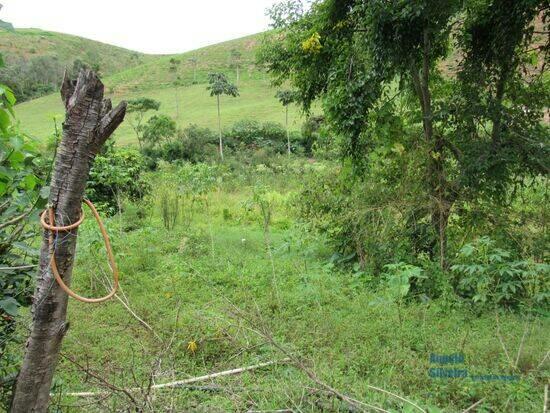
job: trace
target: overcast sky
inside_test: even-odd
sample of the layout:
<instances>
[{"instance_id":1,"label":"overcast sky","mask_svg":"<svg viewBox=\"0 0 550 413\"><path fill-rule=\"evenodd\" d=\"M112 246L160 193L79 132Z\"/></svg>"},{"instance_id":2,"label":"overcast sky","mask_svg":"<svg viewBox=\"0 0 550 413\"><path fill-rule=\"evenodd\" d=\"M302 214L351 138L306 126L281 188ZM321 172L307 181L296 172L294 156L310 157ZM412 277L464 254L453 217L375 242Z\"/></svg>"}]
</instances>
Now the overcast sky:
<instances>
[{"instance_id":1,"label":"overcast sky","mask_svg":"<svg viewBox=\"0 0 550 413\"><path fill-rule=\"evenodd\" d=\"M181 52L263 31L268 28L269 21L264 11L279 0L157 0L153 1L131 0L0 0L4 7L0 12L0 19L11 23L17 28L26 28L31 27L77 35L130 49L148 53L172 53Z\"/></svg>"}]
</instances>

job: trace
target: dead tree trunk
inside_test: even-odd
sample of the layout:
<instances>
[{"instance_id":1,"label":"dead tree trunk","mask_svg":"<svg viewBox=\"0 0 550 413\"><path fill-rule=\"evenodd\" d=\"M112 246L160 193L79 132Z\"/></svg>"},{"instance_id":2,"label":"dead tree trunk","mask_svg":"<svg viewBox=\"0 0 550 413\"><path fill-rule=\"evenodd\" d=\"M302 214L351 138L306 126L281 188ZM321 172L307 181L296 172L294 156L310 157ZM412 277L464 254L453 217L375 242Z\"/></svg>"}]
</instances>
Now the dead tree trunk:
<instances>
[{"instance_id":1,"label":"dead tree trunk","mask_svg":"<svg viewBox=\"0 0 550 413\"><path fill-rule=\"evenodd\" d=\"M70 80L66 72L61 89L61 94L66 110L62 139L58 151L50 187L49 205L55 209L55 225L66 225L77 221L81 213L82 201L89 172L93 159L103 144L123 120L126 112L126 102L121 103L113 110L109 99L103 99L104 87L95 73L89 70L82 70L76 81ZM46 412L48 408L50 388L62 341L68 327L66 316L68 296L57 284L50 269L50 259L49 234L45 231L43 237L40 264L33 304L33 326L26 345L26 351L21 369L16 382L10 412L15 413ZM54 245L58 269L66 284L69 285L74 261L77 233L76 229L69 232L59 233Z\"/></svg>"}]
</instances>

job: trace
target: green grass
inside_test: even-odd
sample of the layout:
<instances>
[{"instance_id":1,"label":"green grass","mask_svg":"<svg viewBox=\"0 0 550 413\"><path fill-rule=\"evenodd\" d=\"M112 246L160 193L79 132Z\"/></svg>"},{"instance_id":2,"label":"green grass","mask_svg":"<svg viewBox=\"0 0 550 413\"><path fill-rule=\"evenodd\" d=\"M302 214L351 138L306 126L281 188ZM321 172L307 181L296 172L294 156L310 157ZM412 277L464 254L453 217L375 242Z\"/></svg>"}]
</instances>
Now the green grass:
<instances>
[{"instance_id":1,"label":"green grass","mask_svg":"<svg viewBox=\"0 0 550 413\"><path fill-rule=\"evenodd\" d=\"M258 80L250 80L245 78L241 81L240 96L235 98L222 97L222 128L228 127L238 120L247 119L284 123L285 116L284 109L274 97L276 91L269 85L268 81ZM217 116L216 99L210 96L205 84L198 84L178 88L179 114L177 120L178 126L184 127L191 123L217 130ZM33 136L42 139L52 133L54 129L53 117L63 120L64 112L59 95L54 94L20 104L16 108L16 115L21 124L21 129ZM176 120L176 106L175 89L170 88L154 89L144 92L133 92L123 96L124 100L140 96L147 96L158 100L162 103L159 112L171 116ZM121 144L136 144L135 136L128 119L116 131L117 142ZM292 129L299 130L302 119L300 112L296 107L290 107L289 122ZM121 97L116 95L115 103Z\"/></svg>"},{"instance_id":2,"label":"green grass","mask_svg":"<svg viewBox=\"0 0 550 413\"><path fill-rule=\"evenodd\" d=\"M377 294L356 280L352 273L328 265L330 254L321 238L302 232L288 205L304 168L316 168L297 159L276 172L264 168L223 174L213 190L193 203L184 204L185 216L171 232L163 229L159 199L179 185L178 172L152 175L155 189L148 200L140 205L127 204L124 214L106 220L120 269L122 289L133 311L146 321L161 339L142 326L116 299L101 305L89 305L70 300L68 315L71 327L63 343L63 353L119 386L146 387L152 371L157 384L286 357L266 337L266 333L282 347L301 359L321 380L348 395L392 412L413 412L400 400L367 387L378 386L415 402L432 412L459 412L484 397L480 412L540 412L548 364L536 369L548 346L548 320L527 318L507 312L499 316L502 339L513 360L519 352L517 371L511 368L498 337L494 313L476 314L468 308L439 301L424 303L413 301L403 306L401 323L394 303L376 304ZM222 386L221 391L174 389L155 392L149 410L198 411L233 411L287 409L298 411L348 411L346 405L325 394L298 368L288 363L201 384ZM86 295L104 295L101 279L108 274L95 223L87 221L79 234L79 247L73 287ZM63 411L113 411L129 404L124 395L113 396L97 405L67 408L92 401L64 396L62 392L100 390L101 386L63 358L56 372L54 405L59 405ZM518 375L520 380L513 382L477 382L467 379L431 379L428 374L430 353L449 354L461 352L466 356L465 365L443 367L467 368L470 374ZM271 193L273 220L270 229L273 265L267 253L260 211L249 206L255 188L266 187ZM189 341L197 341L198 349L194 354L187 349ZM524 326L530 327L520 352ZM145 396L137 392L134 397L141 403Z\"/></svg>"},{"instance_id":3,"label":"green grass","mask_svg":"<svg viewBox=\"0 0 550 413\"><path fill-rule=\"evenodd\" d=\"M142 64L155 58L155 56L145 55L141 53L72 35L35 29L18 29L11 31L0 29L0 50L6 58L14 57L29 58L37 56L54 56L63 64L71 66L73 61L78 58L86 62L98 63L102 74L109 75L136 65Z\"/></svg>"},{"instance_id":4,"label":"green grass","mask_svg":"<svg viewBox=\"0 0 550 413\"><path fill-rule=\"evenodd\" d=\"M145 96L159 100L161 104L159 112L173 117L181 128L191 124L217 129L217 116L216 101L207 90L207 73L214 71L224 71L232 81L236 83L236 70L231 67L230 53L233 48L242 53L239 86L240 96L236 98L222 97L222 127L228 127L238 120L246 119L284 123L284 109L275 97L276 90L270 86L269 77L255 66L255 49L259 41L260 35L253 35L207 47L178 55L147 57L147 63L127 68L103 79L106 86L106 93L116 103L121 100ZM53 117L63 118L64 112L59 94L55 93L16 106L16 112L23 131L41 140L54 131ZM116 132L117 142L124 145L137 143L128 120ZM303 121L302 113L295 107L290 107L290 127L294 130L299 130ZM194 82L193 66L189 60L192 56L197 58L196 82ZM170 71L170 61L173 57L178 60L177 71ZM179 117L176 108L176 93L179 101ZM174 83L179 76L177 91Z\"/></svg>"}]
</instances>

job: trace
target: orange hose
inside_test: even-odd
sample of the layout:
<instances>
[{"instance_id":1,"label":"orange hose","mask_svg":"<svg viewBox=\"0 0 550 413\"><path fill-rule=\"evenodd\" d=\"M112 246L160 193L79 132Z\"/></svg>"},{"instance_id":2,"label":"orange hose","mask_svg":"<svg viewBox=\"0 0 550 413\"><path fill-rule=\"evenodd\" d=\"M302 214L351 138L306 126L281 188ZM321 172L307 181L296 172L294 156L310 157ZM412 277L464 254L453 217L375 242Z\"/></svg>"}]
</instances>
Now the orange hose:
<instances>
[{"instance_id":1,"label":"orange hose","mask_svg":"<svg viewBox=\"0 0 550 413\"><path fill-rule=\"evenodd\" d=\"M104 240L108 258L113 275L114 284L112 289L106 296L98 298L87 298L79 295L70 289L64 282L59 273L55 259L54 236L54 232L65 232L77 228L83 222L84 216L84 211L82 211L81 216L78 221L72 224L65 226L56 227L54 220L54 212L53 208L49 208L43 211L40 217L40 222L43 228L50 231L49 240L49 244L52 251L50 265L55 278L60 287L70 296L81 302L90 303L98 303L103 302L113 297L117 290L119 285L119 276L108 235L101 219L93 203L87 199L83 199L84 203L89 207L97 222ZM47 212L49 215L49 225L45 220Z\"/></svg>"}]
</instances>

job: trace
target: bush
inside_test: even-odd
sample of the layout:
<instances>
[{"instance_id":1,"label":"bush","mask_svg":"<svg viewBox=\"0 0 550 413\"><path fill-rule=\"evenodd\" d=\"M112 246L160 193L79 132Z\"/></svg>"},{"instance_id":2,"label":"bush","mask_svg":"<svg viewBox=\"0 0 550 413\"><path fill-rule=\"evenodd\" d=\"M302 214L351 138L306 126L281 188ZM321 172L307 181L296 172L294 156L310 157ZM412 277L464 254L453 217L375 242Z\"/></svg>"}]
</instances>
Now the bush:
<instances>
[{"instance_id":1,"label":"bush","mask_svg":"<svg viewBox=\"0 0 550 413\"><path fill-rule=\"evenodd\" d=\"M141 129L143 140L145 142L151 147L162 145L166 143L170 143L172 138L176 135L177 130L175 121L171 118L165 115L153 115Z\"/></svg>"},{"instance_id":2,"label":"bush","mask_svg":"<svg viewBox=\"0 0 550 413\"><path fill-rule=\"evenodd\" d=\"M410 243L406 237L399 236L405 231L406 222L405 217L406 211L388 201L395 197L395 193L390 187L378 184L376 180L365 180L351 179L344 173L331 166L323 168L319 167L302 176L303 184L294 204L299 216L310 229L326 236L328 241L334 252L333 261L344 264L355 262L359 263L361 269L367 269L374 274L381 274L385 264L398 260L407 261L414 260Z\"/></svg>"},{"instance_id":3,"label":"bush","mask_svg":"<svg viewBox=\"0 0 550 413\"><path fill-rule=\"evenodd\" d=\"M196 125L191 125L185 129L178 131L177 139L165 143L156 148L148 147L143 150L144 155L149 158L149 166L155 169L158 158L170 162L179 160L197 163L207 161L215 157L217 152L217 137L214 132L207 128L202 128Z\"/></svg>"},{"instance_id":4,"label":"bush","mask_svg":"<svg viewBox=\"0 0 550 413\"><path fill-rule=\"evenodd\" d=\"M232 128L225 132L225 138L226 146L234 150L241 149L257 149L261 148L274 153L285 153L287 142L286 132L283 126L277 123L272 122L260 123L256 121L247 120L243 120L235 123Z\"/></svg>"},{"instance_id":5,"label":"bush","mask_svg":"<svg viewBox=\"0 0 550 413\"><path fill-rule=\"evenodd\" d=\"M101 208L111 215L120 209L120 201L123 196L134 200L141 198L149 191L149 186L142 176L146 169L146 164L145 159L139 151L127 148L115 148L111 147L105 152L97 156L91 169L89 179L87 185L87 196Z\"/></svg>"},{"instance_id":6,"label":"bush","mask_svg":"<svg viewBox=\"0 0 550 413\"><path fill-rule=\"evenodd\" d=\"M465 245L457 255L457 263L451 267L454 274L457 292L462 296L471 300L479 306L498 306L516 307L520 305L533 306L548 306L550 299L550 265L523 260L514 260L508 251L496 247L495 242L487 237L481 237L473 242Z\"/></svg>"},{"instance_id":7,"label":"bush","mask_svg":"<svg viewBox=\"0 0 550 413\"><path fill-rule=\"evenodd\" d=\"M324 116L310 116L302 126L302 131L300 143L303 149L305 154L311 155L314 144L318 141L321 133L322 127L324 126L325 120Z\"/></svg>"},{"instance_id":8,"label":"bush","mask_svg":"<svg viewBox=\"0 0 550 413\"><path fill-rule=\"evenodd\" d=\"M249 164L259 163L254 160L269 160L273 155L287 153L287 141L286 132L280 124L271 122L261 123L254 121L245 120L237 122L228 130L224 134L224 146L229 154L233 153L238 156L245 155L239 160ZM148 126L144 127L144 139L154 142L161 142L157 145L149 145L143 149L143 154L149 159L148 163L152 169L156 168L159 159L171 162L178 160L187 161L194 163L209 161L216 157L218 149L218 135L208 128L202 128L195 125L191 125L185 129L178 132L175 140L160 138L149 139ZM299 144L300 140L299 134L293 133L291 137L291 143L294 152L304 152ZM157 128L157 136L158 130L166 128ZM151 133L155 129L151 127Z\"/></svg>"}]
</instances>

